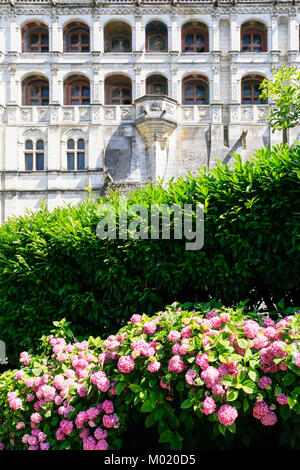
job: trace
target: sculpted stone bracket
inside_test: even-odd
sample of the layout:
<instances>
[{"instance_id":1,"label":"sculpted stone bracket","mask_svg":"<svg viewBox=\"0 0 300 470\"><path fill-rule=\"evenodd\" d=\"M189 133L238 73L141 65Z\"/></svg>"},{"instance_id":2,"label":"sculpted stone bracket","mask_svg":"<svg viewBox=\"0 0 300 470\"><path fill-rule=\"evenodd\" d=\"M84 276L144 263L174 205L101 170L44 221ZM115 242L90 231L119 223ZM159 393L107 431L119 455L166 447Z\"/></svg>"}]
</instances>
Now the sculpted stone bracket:
<instances>
[{"instance_id":1,"label":"sculpted stone bracket","mask_svg":"<svg viewBox=\"0 0 300 470\"><path fill-rule=\"evenodd\" d=\"M135 100L136 114L135 125L142 136L143 136L146 147L150 148L156 140L158 141L162 150L165 149L169 137L173 132L177 126L177 108L178 104L176 100L162 95L146 95Z\"/></svg>"}]
</instances>

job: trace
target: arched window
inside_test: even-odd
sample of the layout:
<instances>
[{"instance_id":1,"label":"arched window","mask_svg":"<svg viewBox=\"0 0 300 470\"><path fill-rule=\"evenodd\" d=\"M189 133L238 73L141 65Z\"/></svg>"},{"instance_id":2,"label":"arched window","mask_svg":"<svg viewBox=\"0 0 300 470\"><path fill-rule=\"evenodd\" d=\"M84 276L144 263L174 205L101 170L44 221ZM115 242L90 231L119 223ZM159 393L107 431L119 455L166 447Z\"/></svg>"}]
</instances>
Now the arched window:
<instances>
[{"instance_id":1,"label":"arched window","mask_svg":"<svg viewBox=\"0 0 300 470\"><path fill-rule=\"evenodd\" d=\"M147 78L146 85L146 92L147 94L160 95L167 95L168 93L168 83L166 78L162 76L157 74L158 75L151 75L151 76Z\"/></svg>"},{"instance_id":2,"label":"arched window","mask_svg":"<svg viewBox=\"0 0 300 470\"><path fill-rule=\"evenodd\" d=\"M146 27L146 52L163 52L168 50L168 31L166 25L158 21L151 21Z\"/></svg>"},{"instance_id":3,"label":"arched window","mask_svg":"<svg viewBox=\"0 0 300 470\"><path fill-rule=\"evenodd\" d=\"M68 79L65 84L65 105L90 105L90 85L89 80L83 77L75 76Z\"/></svg>"},{"instance_id":4,"label":"arched window","mask_svg":"<svg viewBox=\"0 0 300 470\"><path fill-rule=\"evenodd\" d=\"M85 170L85 142L83 138L76 139L72 139L68 139L67 144L67 170L71 171L76 170Z\"/></svg>"},{"instance_id":5,"label":"arched window","mask_svg":"<svg viewBox=\"0 0 300 470\"><path fill-rule=\"evenodd\" d=\"M209 47L208 30L206 25L200 22L194 21L195 22L190 22L184 25L182 29L182 52L189 53L195 53L209 52Z\"/></svg>"},{"instance_id":6,"label":"arched window","mask_svg":"<svg viewBox=\"0 0 300 470\"><path fill-rule=\"evenodd\" d=\"M119 21L113 21L105 26L104 31L105 52L111 52L109 53L120 52L131 52L131 30L130 26L123 22Z\"/></svg>"},{"instance_id":7,"label":"arched window","mask_svg":"<svg viewBox=\"0 0 300 470\"><path fill-rule=\"evenodd\" d=\"M119 75L109 76L105 81L105 104L110 105L130 105L132 101L131 102L132 89L131 80L125 76Z\"/></svg>"},{"instance_id":8,"label":"arched window","mask_svg":"<svg viewBox=\"0 0 300 470\"><path fill-rule=\"evenodd\" d=\"M243 24L241 28L241 52L267 52L267 32L265 27L262 23L251 21L253 22L248 22Z\"/></svg>"},{"instance_id":9,"label":"arched window","mask_svg":"<svg viewBox=\"0 0 300 470\"><path fill-rule=\"evenodd\" d=\"M265 101L259 98L261 94L260 86L263 80L263 77L255 76L247 76L249 77L245 77L242 81L242 93L241 100L242 104L247 105L254 105L265 104Z\"/></svg>"},{"instance_id":10,"label":"arched window","mask_svg":"<svg viewBox=\"0 0 300 470\"><path fill-rule=\"evenodd\" d=\"M88 27L80 22L76 23L72 23L68 24L64 31L64 51L71 53L83 53L90 52L90 32Z\"/></svg>"},{"instance_id":11,"label":"arched window","mask_svg":"<svg viewBox=\"0 0 300 470\"><path fill-rule=\"evenodd\" d=\"M23 27L22 32L22 51L32 53L42 53L49 52L49 33L47 25L34 23L29 23Z\"/></svg>"},{"instance_id":12,"label":"arched window","mask_svg":"<svg viewBox=\"0 0 300 470\"><path fill-rule=\"evenodd\" d=\"M49 103L49 83L46 79L38 77L28 77L23 83L22 90L23 88L23 105L28 106L47 106Z\"/></svg>"},{"instance_id":13,"label":"arched window","mask_svg":"<svg viewBox=\"0 0 300 470\"><path fill-rule=\"evenodd\" d=\"M194 76L189 76L184 79L183 84L183 104L188 105L205 105L209 103L208 88L207 81L205 77L200 76L192 77Z\"/></svg>"},{"instance_id":14,"label":"arched window","mask_svg":"<svg viewBox=\"0 0 300 470\"><path fill-rule=\"evenodd\" d=\"M24 153L25 159L25 171L44 171L44 141L40 139L36 141L29 139L25 141L25 149Z\"/></svg>"}]
</instances>

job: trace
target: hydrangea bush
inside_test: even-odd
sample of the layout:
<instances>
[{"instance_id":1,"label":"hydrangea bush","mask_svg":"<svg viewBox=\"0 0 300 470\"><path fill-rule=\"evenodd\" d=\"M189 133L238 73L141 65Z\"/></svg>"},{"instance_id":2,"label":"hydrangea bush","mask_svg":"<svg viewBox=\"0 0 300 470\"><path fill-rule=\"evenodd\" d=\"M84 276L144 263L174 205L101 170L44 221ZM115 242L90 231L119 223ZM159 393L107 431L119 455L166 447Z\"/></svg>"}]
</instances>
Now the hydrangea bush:
<instances>
[{"instance_id":1,"label":"hydrangea bush","mask_svg":"<svg viewBox=\"0 0 300 470\"><path fill-rule=\"evenodd\" d=\"M251 426L259 426L263 429L281 425L283 441L288 439L291 447L298 447L297 435L300 424L300 313L295 310L275 323L268 315L259 317L255 314L244 317L243 308L211 308L207 304L189 311L175 303L153 317L133 315L129 323L115 334L104 340L92 337L80 343L72 337L67 321L55 322L56 329L48 336L42 338L42 353L38 355L22 351L20 358L22 366L19 370L6 371L0 378L0 449L17 449L40 450L58 449L111 450L120 449L127 432L131 414L133 410L145 419L144 425L147 429L155 426L160 443L171 449L187 448L187 432L196 432L200 422L216 440L240 432L244 422Z\"/></svg>"}]
</instances>

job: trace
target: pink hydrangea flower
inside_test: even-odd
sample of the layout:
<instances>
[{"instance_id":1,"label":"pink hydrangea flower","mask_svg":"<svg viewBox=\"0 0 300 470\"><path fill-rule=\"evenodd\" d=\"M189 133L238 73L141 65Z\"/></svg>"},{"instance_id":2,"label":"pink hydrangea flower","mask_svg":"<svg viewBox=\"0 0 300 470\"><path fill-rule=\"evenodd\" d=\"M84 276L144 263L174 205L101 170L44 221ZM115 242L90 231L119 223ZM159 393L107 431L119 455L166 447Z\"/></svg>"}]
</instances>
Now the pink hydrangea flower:
<instances>
[{"instance_id":1,"label":"pink hydrangea flower","mask_svg":"<svg viewBox=\"0 0 300 470\"><path fill-rule=\"evenodd\" d=\"M157 328L156 323L157 322L152 321L150 322L146 322L143 329L144 333L150 335L154 334Z\"/></svg>"},{"instance_id":2,"label":"pink hydrangea flower","mask_svg":"<svg viewBox=\"0 0 300 470\"><path fill-rule=\"evenodd\" d=\"M112 414L114 411L114 406L112 401L110 400L105 400L102 404L102 410L107 414Z\"/></svg>"},{"instance_id":3,"label":"pink hydrangea flower","mask_svg":"<svg viewBox=\"0 0 300 470\"><path fill-rule=\"evenodd\" d=\"M208 354L204 353L205 354L198 353L196 357L196 364L199 365L202 370L204 370L208 368L209 367Z\"/></svg>"},{"instance_id":4,"label":"pink hydrangea flower","mask_svg":"<svg viewBox=\"0 0 300 470\"><path fill-rule=\"evenodd\" d=\"M261 389L265 389L267 386L271 386L272 385L272 381L269 377L265 376L263 376L259 379L258 384L258 385Z\"/></svg>"},{"instance_id":5,"label":"pink hydrangea flower","mask_svg":"<svg viewBox=\"0 0 300 470\"><path fill-rule=\"evenodd\" d=\"M180 356L178 355L176 355L171 358L171 359L168 366L168 371L171 372L179 373L185 370L186 368L186 366L184 362Z\"/></svg>"},{"instance_id":6,"label":"pink hydrangea flower","mask_svg":"<svg viewBox=\"0 0 300 470\"><path fill-rule=\"evenodd\" d=\"M226 426L229 426L234 423L238 415L237 409L236 408L226 404L222 405L217 413L218 418L220 422Z\"/></svg>"},{"instance_id":7,"label":"pink hydrangea flower","mask_svg":"<svg viewBox=\"0 0 300 470\"><path fill-rule=\"evenodd\" d=\"M117 366L120 372L124 373L128 373L132 371L134 368L134 359L130 356L121 356L118 361Z\"/></svg>"},{"instance_id":8,"label":"pink hydrangea flower","mask_svg":"<svg viewBox=\"0 0 300 470\"><path fill-rule=\"evenodd\" d=\"M40 448L42 451L46 451L50 450L50 443L46 443L44 442L40 444Z\"/></svg>"},{"instance_id":9,"label":"pink hydrangea flower","mask_svg":"<svg viewBox=\"0 0 300 470\"><path fill-rule=\"evenodd\" d=\"M186 382L190 385L194 385L194 381L198 376L197 372L192 369L190 369L186 372L185 376Z\"/></svg>"},{"instance_id":10,"label":"pink hydrangea flower","mask_svg":"<svg viewBox=\"0 0 300 470\"><path fill-rule=\"evenodd\" d=\"M186 339L190 337L192 334L192 328L191 330L190 326L186 326L186 328L185 326L181 332L181 337Z\"/></svg>"},{"instance_id":11,"label":"pink hydrangea flower","mask_svg":"<svg viewBox=\"0 0 300 470\"><path fill-rule=\"evenodd\" d=\"M97 387L100 391L105 392L110 388L110 382L106 376L105 372L99 371L92 374L91 381L92 383L97 386Z\"/></svg>"},{"instance_id":12,"label":"pink hydrangea flower","mask_svg":"<svg viewBox=\"0 0 300 470\"><path fill-rule=\"evenodd\" d=\"M147 370L152 373L154 373L158 371L160 369L161 365L159 361L153 361L155 362L150 362L147 367Z\"/></svg>"},{"instance_id":13,"label":"pink hydrangea flower","mask_svg":"<svg viewBox=\"0 0 300 470\"><path fill-rule=\"evenodd\" d=\"M20 422L16 424L16 429L19 430L25 428L25 423L24 422Z\"/></svg>"},{"instance_id":14,"label":"pink hydrangea flower","mask_svg":"<svg viewBox=\"0 0 300 470\"><path fill-rule=\"evenodd\" d=\"M260 349L268 346L269 344L269 340L263 335L258 334L255 338L254 338L252 342L252 346L256 349Z\"/></svg>"},{"instance_id":15,"label":"pink hydrangea flower","mask_svg":"<svg viewBox=\"0 0 300 470\"><path fill-rule=\"evenodd\" d=\"M246 334L248 339L249 338L254 338L258 333L260 329L260 327L258 323L252 320L248 320L244 322L243 326L243 330Z\"/></svg>"},{"instance_id":16,"label":"pink hydrangea flower","mask_svg":"<svg viewBox=\"0 0 300 470\"><path fill-rule=\"evenodd\" d=\"M64 420L60 422L60 428L65 435L70 435L73 429L73 422L66 420Z\"/></svg>"},{"instance_id":17,"label":"pink hydrangea flower","mask_svg":"<svg viewBox=\"0 0 300 470\"><path fill-rule=\"evenodd\" d=\"M19 381L19 380L23 380L25 376L25 375L24 371L20 370L18 371L17 371L14 377L14 380Z\"/></svg>"},{"instance_id":18,"label":"pink hydrangea flower","mask_svg":"<svg viewBox=\"0 0 300 470\"><path fill-rule=\"evenodd\" d=\"M281 395L280 393L280 395L276 397L277 402L281 405L285 405L288 404L288 396L282 393Z\"/></svg>"},{"instance_id":19,"label":"pink hydrangea flower","mask_svg":"<svg viewBox=\"0 0 300 470\"><path fill-rule=\"evenodd\" d=\"M100 440L99 440L95 447L95 450L107 450L108 448L108 444L106 440L102 439Z\"/></svg>"},{"instance_id":20,"label":"pink hydrangea flower","mask_svg":"<svg viewBox=\"0 0 300 470\"><path fill-rule=\"evenodd\" d=\"M277 417L275 413L271 411L268 411L263 415L261 419L261 423L266 426L270 426L274 425L277 421Z\"/></svg>"},{"instance_id":21,"label":"pink hydrangea flower","mask_svg":"<svg viewBox=\"0 0 300 470\"><path fill-rule=\"evenodd\" d=\"M104 414L102 418L103 425L107 428L111 428L117 425L119 418L115 413L110 415Z\"/></svg>"},{"instance_id":22,"label":"pink hydrangea flower","mask_svg":"<svg viewBox=\"0 0 300 470\"><path fill-rule=\"evenodd\" d=\"M41 422L42 420L42 416L38 413L33 413L31 416L31 422L35 424L37 424Z\"/></svg>"},{"instance_id":23,"label":"pink hydrangea flower","mask_svg":"<svg viewBox=\"0 0 300 470\"><path fill-rule=\"evenodd\" d=\"M86 411L86 415L89 420L94 420L99 414L100 412L96 407L92 407L90 408Z\"/></svg>"},{"instance_id":24,"label":"pink hydrangea flower","mask_svg":"<svg viewBox=\"0 0 300 470\"><path fill-rule=\"evenodd\" d=\"M169 341L170 341L174 342L179 340L181 338L181 334L180 332L175 330L171 330L167 337Z\"/></svg>"},{"instance_id":25,"label":"pink hydrangea flower","mask_svg":"<svg viewBox=\"0 0 300 470\"><path fill-rule=\"evenodd\" d=\"M28 366L29 365L32 358L32 357L29 356L28 352L21 352L20 355L20 361L22 364L23 362L25 366Z\"/></svg>"},{"instance_id":26,"label":"pink hydrangea flower","mask_svg":"<svg viewBox=\"0 0 300 470\"><path fill-rule=\"evenodd\" d=\"M205 381L208 388L210 388L217 383L218 380L220 375L219 376L219 372L215 367L209 366L207 369L203 370L201 374L201 378Z\"/></svg>"},{"instance_id":27,"label":"pink hydrangea flower","mask_svg":"<svg viewBox=\"0 0 300 470\"><path fill-rule=\"evenodd\" d=\"M101 440L106 439L107 435L107 431L102 429L99 427L95 430L94 435L94 436L97 440Z\"/></svg>"},{"instance_id":28,"label":"pink hydrangea flower","mask_svg":"<svg viewBox=\"0 0 300 470\"><path fill-rule=\"evenodd\" d=\"M140 322L142 318L141 315L135 314L130 318L130 322L133 323L138 323Z\"/></svg>"},{"instance_id":29,"label":"pink hydrangea flower","mask_svg":"<svg viewBox=\"0 0 300 470\"><path fill-rule=\"evenodd\" d=\"M206 397L203 403L203 406L201 410L202 412L203 413L207 415L211 414L215 411L216 407L216 404L213 398L209 397Z\"/></svg>"},{"instance_id":30,"label":"pink hydrangea flower","mask_svg":"<svg viewBox=\"0 0 300 470\"><path fill-rule=\"evenodd\" d=\"M261 419L269 410L268 406L262 399L261 401L257 401L253 409L253 413L252 411L253 417L255 417L257 419Z\"/></svg>"},{"instance_id":31,"label":"pink hydrangea flower","mask_svg":"<svg viewBox=\"0 0 300 470\"><path fill-rule=\"evenodd\" d=\"M300 367L300 354L297 354L295 359L295 363L297 367Z\"/></svg>"},{"instance_id":32,"label":"pink hydrangea flower","mask_svg":"<svg viewBox=\"0 0 300 470\"><path fill-rule=\"evenodd\" d=\"M0 442L0 451L5 449L5 447L4 443Z\"/></svg>"}]
</instances>

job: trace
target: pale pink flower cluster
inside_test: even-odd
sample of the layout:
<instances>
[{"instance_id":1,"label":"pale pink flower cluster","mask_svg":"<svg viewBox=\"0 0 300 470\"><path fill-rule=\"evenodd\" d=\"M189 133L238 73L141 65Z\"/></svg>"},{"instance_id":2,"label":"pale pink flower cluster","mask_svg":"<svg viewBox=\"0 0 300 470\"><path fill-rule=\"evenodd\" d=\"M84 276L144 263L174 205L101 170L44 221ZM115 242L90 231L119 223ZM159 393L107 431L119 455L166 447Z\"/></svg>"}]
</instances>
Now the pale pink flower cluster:
<instances>
[{"instance_id":1,"label":"pale pink flower cluster","mask_svg":"<svg viewBox=\"0 0 300 470\"><path fill-rule=\"evenodd\" d=\"M203 406L200 411L206 415L212 414L215 410L216 408L216 404L213 398L207 396L203 402Z\"/></svg>"},{"instance_id":2,"label":"pale pink flower cluster","mask_svg":"<svg viewBox=\"0 0 300 470\"><path fill-rule=\"evenodd\" d=\"M153 361L148 364L147 369L149 372L153 373L157 372L160 368L161 367L161 363L158 361Z\"/></svg>"},{"instance_id":3,"label":"pale pink flower cluster","mask_svg":"<svg viewBox=\"0 0 300 470\"><path fill-rule=\"evenodd\" d=\"M150 322L146 322L144 325L144 327L143 332L148 335L153 335L156 331L157 328L155 320Z\"/></svg>"},{"instance_id":4,"label":"pale pink flower cluster","mask_svg":"<svg viewBox=\"0 0 300 470\"><path fill-rule=\"evenodd\" d=\"M176 355L171 358L171 359L168 366L168 371L171 372L179 373L185 370L186 368L186 366L184 362L180 356L178 355Z\"/></svg>"},{"instance_id":5,"label":"pale pink flower cluster","mask_svg":"<svg viewBox=\"0 0 300 470\"><path fill-rule=\"evenodd\" d=\"M206 383L206 385L208 388L212 388L219 380L220 376L218 369L212 366L210 366L201 372L201 377Z\"/></svg>"},{"instance_id":6,"label":"pale pink flower cluster","mask_svg":"<svg viewBox=\"0 0 300 470\"><path fill-rule=\"evenodd\" d=\"M233 424L236 419L238 415L238 412L236 408L227 404L223 404L225 405L222 405L217 413L218 418L220 423L224 424L225 426L229 426Z\"/></svg>"},{"instance_id":7,"label":"pale pink flower cluster","mask_svg":"<svg viewBox=\"0 0 300 470\"><path fill-rule=\"evenodd\" d=\"M28 366L29 365L32 358L32 357L29 356L28 352L21 352L20 355L20 361L22 364L23 362L25 366Z\"/></svg>"},{"instance_id":8,"label":"pale pink flower cluster","mask_svg":"<svg viewBox=\"0 0 300 470\"><path fill-rule=\"evenodd\" d=\"M134 368L134 359L130 356L121 356L118 360L117 366L120 372L125 373L130 373Z\"/></svg>"},{"instance_id":9,"label":"pale pink flower cluster","mask_svg":"<svg viewBox=\"0 0 300 470\"><path fill-rule=\"evenodd\" d=\"M91 378L91 382L95 385L96 385L99 390L103 392L105 392L109 390L110 386L110 382L105 373L106 372L100 371L96 371L98 372L93 373Z\"/></svg>"},{"instance_id":10,"label":"pale pink flower cluster","mask_svg":"<svg viewBox=\"0 0 300 470\"><path fill-rule=\"evenodd\" d=\"M149 357L154 356L155 352L155 347L151 346L151 342L150 344L145 341L146 340L140 339L142 340L137 340L132 343L131 345L131 349L136 357L140 355L144 355L145 357Z\"/></svg>"},{"instance_id":11,"label":"pale pink flower cluster","mask_svg":"<svg viewBox=\"0 0 300 470\"><path fill-rule=\"evenodd\" d=\"M138 323L140 322L142 318L141 315L135 314L130 318L130 322L133 323Z\"/></svg>"},{"instance_id":12,"label":"pale pink flower cluster","mask_svg":"<svg viewBox=\"0 0 300 470\"><path fill-rule=\"evenodd\" d=\"M190 369L186 372L185 376L186 382L190 385L194 385L195 383L195 379L199 377L198 376L197 372L192 369Z\"/></svg>"},{"instance_id":13,"label":"pale pink flower cluster","mask_svg":"<svg viewBox=\"0 0 300 470\"><path fill-rule=\"evenodd\" d=\"M247 338L253 338L257 335L260 330L260 327L258 323L252 320L248 320L244 322L243 327L243 331L246 333L247 337Z\"/></svg>"},{"instance_id":14,"label":"pale pink flower cluster","mask_svg":"<svg viewBox=\"0 0 300 470\"><path fill-rule=\"evenodd\" d=\"M168 340L173 342L178 341L181 337L181 333L179 331L175 330L171 330L168 335L168 337L167 335Z\"/></svg>"},{"instance_id":15,"label":"pale pink flower cluster","mask_svg":"<svg viewBox=\"0 0 300 470\"><path fill-rule=\"evenodd\" d=\"M24 371L22 370L18 370L20 371L17 371L14 377L14 380L20 381L24 379L25 375Z\"/></svg>"},{"instance_id":16,"label":"pale pink flower cluster","mask_svg":"<svg viewBox=\"0 0 300 470\"><path fill-rule=\"evenodd\" d=\"M201 354L202 353L198 353L196 357L196 364L203 370L207 369L209 366L208 355L207 353Z\"/></svg>"},{"instance_id":17,"label":"pale pink flower cluster","mask_svg":"<svg viewBox=\"0 0 300 470\"><path fill-rule=\"evenodd\" d=\"M22 406L22 401L17 395L15 392L9 392L8 395L8 399L9 407L15 410L20 409Z\"/></svg>"}]
</instances>

